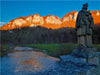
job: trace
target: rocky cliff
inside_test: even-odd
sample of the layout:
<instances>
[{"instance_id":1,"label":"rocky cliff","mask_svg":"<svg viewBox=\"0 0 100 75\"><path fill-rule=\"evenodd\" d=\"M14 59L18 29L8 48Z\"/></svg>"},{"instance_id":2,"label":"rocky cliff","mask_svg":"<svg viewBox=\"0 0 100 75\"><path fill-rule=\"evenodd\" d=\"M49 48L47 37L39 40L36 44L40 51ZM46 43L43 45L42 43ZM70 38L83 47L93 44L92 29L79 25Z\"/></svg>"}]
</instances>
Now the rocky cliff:
<instances>
[{"instance_id":1,"label":"rocky cliff","mask_svg":"<svg viewBox=\"0 0 100 75\"><path fill-rule=\"evenodd\" d=\"M10 22L6 24L1 27L0 26L0 30L9 30L17 28L26 27L33 27L40 26L53 29L56 29L64 27L73 27L74 29L75 25L75 24L78 12L76 11L72 11L64 15L61 19L58 17L53 15L41 16L38 14L31 15L26 17L19 17L10 21ZM94 24L98 26L99 24L100 26L100 11L96 11L98 10L94 11L91 11L92 15L94 19Z\"/></svg>"}]
</instances>

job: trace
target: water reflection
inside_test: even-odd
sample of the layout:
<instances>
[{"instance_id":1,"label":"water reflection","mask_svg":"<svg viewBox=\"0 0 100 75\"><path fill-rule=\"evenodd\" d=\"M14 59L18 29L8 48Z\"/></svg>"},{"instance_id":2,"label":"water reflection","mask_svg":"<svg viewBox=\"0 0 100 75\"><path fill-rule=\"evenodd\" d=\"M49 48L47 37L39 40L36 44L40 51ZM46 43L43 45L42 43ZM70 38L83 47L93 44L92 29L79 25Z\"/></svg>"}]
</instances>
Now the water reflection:
<instances>
[{"instance_id":1,"label":"water reflection","mask_svg":"<svg viewBox=\"0 0 100 75\"><path fill-rule=\"evenodd\" d=\"M57 61L59 61L59 59L57 58L52 57L48 56L42 52L30 51L12 51L12 52L8 54L8 55L1 58L1 74L4 75L27 75L43 71L47 70L51 68L55 68L56 65L57 67Z\"/></svg>"}]
</instances>

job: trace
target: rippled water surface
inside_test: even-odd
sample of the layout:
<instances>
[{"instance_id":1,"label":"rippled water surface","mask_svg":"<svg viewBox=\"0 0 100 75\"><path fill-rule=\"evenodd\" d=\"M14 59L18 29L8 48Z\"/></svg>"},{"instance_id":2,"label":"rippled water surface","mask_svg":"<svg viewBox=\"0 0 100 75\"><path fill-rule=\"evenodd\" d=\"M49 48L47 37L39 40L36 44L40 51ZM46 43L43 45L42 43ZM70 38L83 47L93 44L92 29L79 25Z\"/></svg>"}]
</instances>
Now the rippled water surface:
<instances>
[{"instance_id":1,"label":"rippled water surface","mask_svg":"<svg viewBox=\"0 0 100 75\"><path fill-rule=\"evenodd\" d=\"M9 55L2 57L1 58L1 75L31 75L38 72L42 72L47 70L51 68L51 69L56 67L58 66L57 62L60 60L57 58L56 58L48 56L42 52L30 51L13 51L7 54Z\"/></svg>"}]
</instances>

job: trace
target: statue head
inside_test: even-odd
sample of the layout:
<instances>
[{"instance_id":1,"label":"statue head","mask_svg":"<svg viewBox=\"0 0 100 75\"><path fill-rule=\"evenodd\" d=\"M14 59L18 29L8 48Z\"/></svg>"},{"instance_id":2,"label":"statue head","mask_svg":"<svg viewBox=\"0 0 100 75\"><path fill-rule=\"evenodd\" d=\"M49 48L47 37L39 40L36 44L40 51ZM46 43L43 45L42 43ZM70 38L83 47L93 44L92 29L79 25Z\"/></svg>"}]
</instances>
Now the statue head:
<instances>
[{"instance_id":1,"label":"statue head","mask_svg":"<svg viewBox=\"0 0 100 75\"><path fill-rule=\"evenodd\" d=\"M87 10L88 6L88 3L84 4L83 3L83 8L81 9L86 10Z\"/></svg>"}]
</instances>

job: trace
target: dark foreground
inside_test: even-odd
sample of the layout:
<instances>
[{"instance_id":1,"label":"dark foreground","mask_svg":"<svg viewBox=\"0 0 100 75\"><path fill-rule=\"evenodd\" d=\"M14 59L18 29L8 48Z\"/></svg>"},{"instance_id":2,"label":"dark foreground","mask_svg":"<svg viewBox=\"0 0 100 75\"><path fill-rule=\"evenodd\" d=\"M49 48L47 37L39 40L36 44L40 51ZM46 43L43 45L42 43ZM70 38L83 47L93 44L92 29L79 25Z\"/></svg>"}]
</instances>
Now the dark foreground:
<instances>
[{"instance_id":1,"label":"dark foreground","mask_svg":"<svg viewBox=\"0 0 100 75\"><path fill-rule=\"evenodd\" d=\"M1 75L77 75L79 73L83 73L83 72L88 70L92 68L94 68L94 66L90 66L86 65L86 66L83 65L79 66L69 62L64 64L62 64L61 65L60 60L59 58L55 58L47 55L42 52L41 52L34 50L30 50L32 49L28 50L21 49L19 50L15 50L7 54L6 56L2 57L1 58Z\"/></svg>"}]
</instances>

